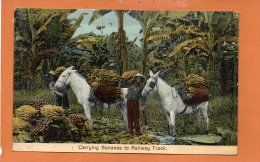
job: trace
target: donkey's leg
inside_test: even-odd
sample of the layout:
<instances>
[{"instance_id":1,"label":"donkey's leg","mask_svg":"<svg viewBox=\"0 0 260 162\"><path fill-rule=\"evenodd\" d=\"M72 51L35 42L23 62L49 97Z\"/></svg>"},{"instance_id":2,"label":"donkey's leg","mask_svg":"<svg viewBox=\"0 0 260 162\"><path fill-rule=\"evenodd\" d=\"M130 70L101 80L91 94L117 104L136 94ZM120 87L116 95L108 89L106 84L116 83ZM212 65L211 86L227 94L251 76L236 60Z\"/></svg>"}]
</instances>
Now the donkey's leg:
<instances>
[{"instance_id":1,"label":"donkey's leg","mask_svg":"<svg viewBox=\"0 0 260 162\"><path fill-rule=\"evenodd\" d=\"M205 119L207 131L209 131L209 119L208 114L209 102L205 102L205 103L201 105L201 108L204 119Z\"/></svg>"},{"instance_id":2,"label":"donkey's leg","mask_svg":"<svg viewBox=\"0 0 260 162\"><path fill-rule=\"evenodd\" d=\"M98 107L96 107L98 111L98 114L102 116L103 116L103 111L104 103L98 100L97 101L97 105L96 106Z\"/></svg>"},{"instance_id":3,"label":"donkey's leg","mask_svg":"<svg viewBox=\"0 0 260 162\"><path fill-rule=\"evenodd\" d=\"M85 115L87 118L89 124L92 124L91 113L90 106L90 102L86 101L83 105Z\"/></svg>"},{"instance_id":4,"label":"donkey's leg","mask_svg":"<svg viewBox=\"0 0 260 162\"><path fill-rule=\"evenodd\" d=\"M125 102L119 102L118 104L118 108L119 108L124 120L125 127L126 131L128 131L128 127L127 112L127 108Z\"/></svg>"},{"instance_id":5,"label":"donkey's leg","mask_svg":"<svg viewBox=\"0 0 260 162\"><path fill-rule=\"evenodd\" d=\"M176 135L175 124L175 115L176 115L174 111L172 111L174 110L170 111L170 128L171 130L170 135L175 136Z\"/></svg>"},{"instance_id":6,"label":"donkey's leg","mask_svg":"<svg viewBox=\"0 0 260 162\"><path fill-rule=\"evenodd\" d=\"M200 110L197 111L194 112L196 113L194 113L197 121L197 125L200 130L202 125L201 123Z\"/></svg>"},{"instance_id":7,"label":"donkey's leg","mask_svg":"<svg viewBox=\"0 0 260 162\"><path fill-rule=\"evenodd\" d=\"M142 104L140 105L141 111L142 116L141 114L142 118L142 122L144 125L145 127L147 124L147 120L145 108L145 104L140 103Z\"/></svg>"},{"instance_id":8,"label":"donkey's leg","mask_svg":"<svg viewBox=\"0 0 260 162\"><path fill-rule=\"evenodd\" d=\"M170 120L170 116L169 112L168 112L164 109L165 114L167 119L168 125L168 135L171 135L172 129L170 125L171 125Z\"/></svg>"}]
</instances>

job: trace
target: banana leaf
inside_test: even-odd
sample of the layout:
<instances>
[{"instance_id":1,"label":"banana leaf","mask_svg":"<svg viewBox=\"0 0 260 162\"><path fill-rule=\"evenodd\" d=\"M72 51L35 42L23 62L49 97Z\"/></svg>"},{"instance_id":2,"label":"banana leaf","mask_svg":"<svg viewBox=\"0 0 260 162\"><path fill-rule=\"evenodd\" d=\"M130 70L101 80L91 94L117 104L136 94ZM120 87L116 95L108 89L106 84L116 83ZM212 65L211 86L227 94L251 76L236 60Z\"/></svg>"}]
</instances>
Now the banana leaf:
<instances>
[{"instance_id":1,"label":"banana leaf","mask_svg":"<svg viewBox=\"0 0 260 162\"><path fill-rule=\"evenodd\" d=\"M188 136L177 138L184 141L188 141L199 144L204 144L209 145L218 144L222 141L222 137L214 134L210 134L206 135L198 135Z\"/></svg>"}]
</instances>

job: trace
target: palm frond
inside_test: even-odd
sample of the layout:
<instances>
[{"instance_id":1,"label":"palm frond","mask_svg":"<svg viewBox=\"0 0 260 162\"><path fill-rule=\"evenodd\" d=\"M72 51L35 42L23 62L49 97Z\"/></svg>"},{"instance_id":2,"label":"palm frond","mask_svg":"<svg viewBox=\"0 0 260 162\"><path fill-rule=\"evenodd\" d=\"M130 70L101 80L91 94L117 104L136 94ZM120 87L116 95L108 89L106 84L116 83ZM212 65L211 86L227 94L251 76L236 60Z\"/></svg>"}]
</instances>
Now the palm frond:
<instances>
[{"instance_id":1,"label":"palm frond","mask_svg":"<svg viewBox=\"0 0 260 162\"><path fill-rule=\"evenodd\" d=\"M46 22L37 30L36 35L38 35L47 30L47 27L50 23L54 17L59 16L59 13L55 13L57 14L54 14L48 18Z\"/></svg>"},{"instance_id":2,"label":"palm frond","mask_svg":"<svg viewBox=\"0 0 260 162\"><path fill-rule=\"evenodd\" d=\"M169 53L168 57L172 57L176 55L182 50L183 50L185 47L187 51L188 50L190 49L189 47L190 45L194 46L196 44L202 43L201 44L204 42L200 39L202 38L196 38L194 39L190 39L183 42L178 45ZM200 46L203 47L203 45Z\"/></svg>"},{"instance_id":3,"label":"palm frond","mask_svg":"<svg viewBox=\"0 0 260 162\"><path fill-rule=\"evenodd\" d=\"M188 46L186 50L185 56L189 55L192 51L197 50L195 51L201 50L207 53L207 54L211 52L210 51L208 47L204 44L201 42L197 42L193 44L189 47Z\"/></svg>"},{"instance_id":4,"label":"palm frond","mask_svg":"<svg viewBox=\"0 0 260 162\"><path fill-rule=\"evenodd\" d=\"M189 26L181 25L175 30L174 35L179 35L177 36L182 35L190 35L194 36L203 37L205 36L205 33L198 31L198 29L193 26Z\"/></svg>"},{"instance_id":5,"label":"palm frond","mask_svg":"<svg viewBox=\"0 0 260 162\"><path fill-rule=\"evenodd\" d=\"M165 28L165 29L152 32L151 32L149 37L148 40L150 42L161 40L169 40L171 38L171 34L173 33L172 29L168 28Z\"/></svg>"},{"instance_id":6,"label":"palm frond","mask_svg":"<svg viewBox=\"0 0 260 162\"><path fill-rule=\"evenodd\" d=\"M83 20L84 16L85 13L82 13L73 25L64 33L62 33L62 38L63 40L67 40L71 38L80 25Z\"/></svg>"}]
</instances>

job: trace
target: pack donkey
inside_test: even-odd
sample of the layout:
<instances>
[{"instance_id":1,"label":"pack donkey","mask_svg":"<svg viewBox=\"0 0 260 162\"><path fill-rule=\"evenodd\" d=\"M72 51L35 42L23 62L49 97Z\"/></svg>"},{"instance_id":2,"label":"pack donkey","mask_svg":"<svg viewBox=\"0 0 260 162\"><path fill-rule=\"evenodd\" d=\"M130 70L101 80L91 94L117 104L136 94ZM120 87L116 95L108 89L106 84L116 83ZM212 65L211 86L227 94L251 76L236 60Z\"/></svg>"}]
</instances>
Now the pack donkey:
<instances>
[{"instance_id":1,"label":"pack donkey","mask_svg":"<svg viewBox=\"0 0 260 162\"><path fill-rule=\"evenodd\" d=\"M85 116L86 116L90 125L92 123L91 116L91 104L90 100L91 94L91 87L87 82L84 77L77 72L77 70L73 70L73 66L72 66L68 68L60 75L60 76L55 84L55 90L57 94L62 95L63 95L67 88L65 87L70 86L72 90L75 94L77 98L78 103L82 105L84 109ZM125 97L127 92L127 88L122 88L122 95L123 99L119 100L114 103L120 110L124 120L125 126L126 130L127 128L127 114L126 103L126 99Z\"/></svg>"},{"instance_id":2,"label":"pack donkey","mask_svg":"<svg viewBox=\"0 0 260 162\"><path fill-rule=\"evenodd\" d=\"M146 97L151 93L149 92L155 91L157 90L160 97L161 97L162 105L166 115L168 122L169 126L168 133L173 136L176 135L175 129L175 125L176 115L181 114L186 114L195 113L198 122L198 126L201 127L201 122L199 114L200 110L201 111L205 120L206 124L207 132L209 129L209 120L208 113L209 105L209 101L204 101L197 104L191 105L187 105L182 99L178 93L177 89L173 87L172 87L168 84L161 78L159 76L160 71L155 74L150 70L150 77L147 81L142 93L143 96Z\"/></svg>"}]
</instances>

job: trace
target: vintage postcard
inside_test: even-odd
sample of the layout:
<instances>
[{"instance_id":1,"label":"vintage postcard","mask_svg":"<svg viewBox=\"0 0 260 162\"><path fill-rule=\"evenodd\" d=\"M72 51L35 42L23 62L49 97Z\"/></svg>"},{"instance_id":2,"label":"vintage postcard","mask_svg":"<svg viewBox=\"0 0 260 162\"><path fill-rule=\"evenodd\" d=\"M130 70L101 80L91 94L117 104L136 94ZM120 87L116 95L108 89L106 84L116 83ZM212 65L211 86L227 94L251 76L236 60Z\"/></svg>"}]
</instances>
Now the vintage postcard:
<instances>
[{"instance_id":1,"label":"vintage postcard","mask_svg":"<svg viewBox=\"0 0 260 162\"><path fill-rule=\"evenodd\" d=\"M233 155L237 154L238 98L238 59L239 12L203 11L161 11L125 10L67 9L50 9L16 8L14 14L14 63L13 126L13 151L73 152L126 153L177 154L214 154Z\"/></svg>"}]
</instances>

